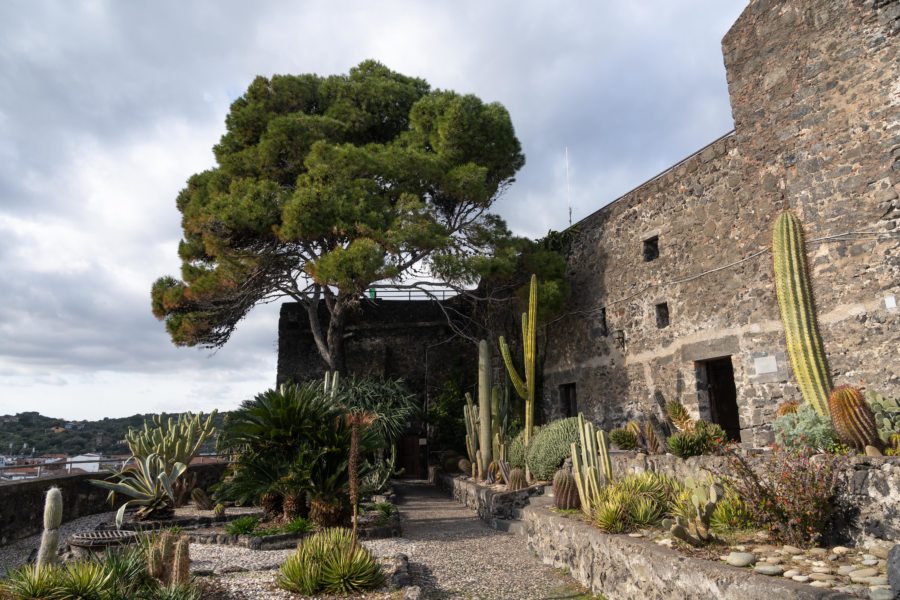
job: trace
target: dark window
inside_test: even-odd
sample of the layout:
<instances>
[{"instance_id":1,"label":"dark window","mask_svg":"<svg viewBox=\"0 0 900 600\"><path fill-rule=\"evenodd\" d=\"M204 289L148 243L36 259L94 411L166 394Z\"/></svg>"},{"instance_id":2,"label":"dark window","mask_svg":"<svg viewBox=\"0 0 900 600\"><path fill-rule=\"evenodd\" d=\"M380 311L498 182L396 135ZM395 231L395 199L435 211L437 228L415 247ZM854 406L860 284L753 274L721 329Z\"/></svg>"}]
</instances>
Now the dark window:
<instances>
[{"instance_id":1,"label":"dark window","mask_svg":"<svg viewBox=\"0 0 900 600\"><path fill-rule=\"evenodd\" d=\"M669 309L668 304L665 302L656 304L655 308L656 316L656 320L657 328L664 328L668 326L670 322Z\"/></svg>"},{"instance_id":2,"label":"dark window","mask_svg":"<svg viewBox=\"0 0 900 600\"><path fill-rule=\"evenodd\" d=\"M643 241L643 258L645 262L653 261L659 257L659 240L658 236L654 236Z\"/></svg>"},{"instance_id":3,"label":"dark window","mask_svg":"<svg viewBox=\"0 0 900 600\"><path fill-rule=\"evenodd\" d=\"M606 308L601 308L599 312L598 319L598 332L599 336L606 337L609 333L606 317Z\"/></svg>"},{"instance_id":4,"label":"dark window","mask_svg":"<svg viewBox=\"0 0 900 600\"><path fill-rule=\"evenodd\" d=\"M572 417L578 414L576 390L576 385L574 382L565 384L559 386L560 412L563 417Z\"/></svg>"}]
</instances>

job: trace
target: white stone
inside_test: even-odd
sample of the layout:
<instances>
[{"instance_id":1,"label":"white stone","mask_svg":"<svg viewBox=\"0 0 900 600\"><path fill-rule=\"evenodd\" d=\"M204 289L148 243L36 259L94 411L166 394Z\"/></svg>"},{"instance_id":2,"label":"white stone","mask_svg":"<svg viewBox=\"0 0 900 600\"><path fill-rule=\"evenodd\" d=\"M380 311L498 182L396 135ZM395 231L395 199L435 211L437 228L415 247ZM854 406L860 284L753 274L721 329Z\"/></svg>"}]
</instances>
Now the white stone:
<instances>
[{"instance_id":1,"label":"white stone","mask_svg":"<svg viewBox=\"0 0 900 600\"><path fill-rule=\"evenodd\" d=\"M733 566L740 567L751 565L756 562L756 558L752 553L744 552L731 552L726 558L725 562Z\"/></svg>"}]
</instances>

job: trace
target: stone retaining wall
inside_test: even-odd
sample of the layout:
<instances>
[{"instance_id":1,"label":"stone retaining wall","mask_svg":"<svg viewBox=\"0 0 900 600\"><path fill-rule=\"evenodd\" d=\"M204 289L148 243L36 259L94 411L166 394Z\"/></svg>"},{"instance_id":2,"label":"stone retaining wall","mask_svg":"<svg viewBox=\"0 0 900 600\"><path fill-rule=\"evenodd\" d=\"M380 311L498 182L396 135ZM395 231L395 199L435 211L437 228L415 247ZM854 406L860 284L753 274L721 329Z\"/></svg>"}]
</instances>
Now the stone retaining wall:
<instances>
[{"instance_id":1,"label":"stone retaining wall","mask_svg":"<svg viewBox=\"0 0 900 600\"><path fill-rule=\"evenodd\" d=\"M438 471L433 474L433 481L439 488L448 493L460 503L476 512L480 519L493 528L508 531L513 528L511 522L521 519L521 509L530 504L532 497L544 495L544 485L536 485L520 490L512 492L492 488L477 484L474 480L468 477L443 473Z\"/></svg>"},{"instance_id":2,"label":"stone retaining wall","mask_svg":"<svg viewBox=\"0 0 900 600\"><path fill-rule=\"evenodd\" d=\"M849 510L845 520L835 524L834 535L839 539L846 539L858 545L864 545L874 539L893 541L900 540L900 458L856 456L847 458L847 465L841 476L842 491L838 499L839 506ZM613 472L618 476L650 470L683 480L688 477L701 478L711 473L726 474L730 471L726 457L718 456L704 456L682 459L669 454L648 456L643 454L630 452L617 452L612 455ZM748 460L760 460L752 456Z\"/></svg>"},{"instance_id":3,"label":"stone retaining wall","mask_svg":"<svg viewBox=\"0 0 900 600\"><path fill-rule=\"evenodd\" d=\"M619 600L668 600L672 598L706 600L712 598L724 600L768 600L785 598L808 600L847 598L845 594L813 587L779 578L769 577L706 560L687 557L675 551L644 540L621 535L606 535L585 522L555 514L544 507L531 506L523 509L524 527L528 546L546 564L567 570L574 579L594 592Z\"/></svg>"},{"instance_id":4,"label":"stone retaining wall","mask_svg":"<svg viewBox=\"0 0 900 600\"><path fill-rule=\"evenodd\" d=\"M103 474L91 473L45 477L0 485L0 545L41 532L42 528L44 497L49 487L54 486L61 488L63 499L63 523L80 517L112 510L112 506L107 503L107 491L90 484L91 479L103 478ZM221 480L226 465L222 463L216 464L202 464L191 466L189 471L197 473L197 485L205 488Z\"/></svg>"}]
</instances>

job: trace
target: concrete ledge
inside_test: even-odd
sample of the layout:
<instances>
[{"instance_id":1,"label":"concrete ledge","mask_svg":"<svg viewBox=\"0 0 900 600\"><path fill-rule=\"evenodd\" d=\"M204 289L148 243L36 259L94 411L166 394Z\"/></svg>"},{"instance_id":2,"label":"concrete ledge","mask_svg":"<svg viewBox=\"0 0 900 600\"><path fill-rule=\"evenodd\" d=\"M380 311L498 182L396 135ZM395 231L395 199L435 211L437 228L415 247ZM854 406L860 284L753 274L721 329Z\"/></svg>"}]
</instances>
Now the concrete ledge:
<instances>
[{"instance_id":1,"label":"concrete ledge","mask_svg":"<svg viewBox=\"0 0 900 600\"><path fill-rule=\"evenodd\" d=\"M602 593L617 600L637 599L644 600L667 600L675 598L687 600L707 600L713 598L725 600L764 600L785 599L814 600L851 598L846 594L785 580L781 577L770 577L707 560L688 557L649 541L621 535L608 535L581 521L556 514L544 507L531 506L523 510L525 533L528 546L546 564L565 569L580 583L595 593Z\"/></svg>"}]
</instances>

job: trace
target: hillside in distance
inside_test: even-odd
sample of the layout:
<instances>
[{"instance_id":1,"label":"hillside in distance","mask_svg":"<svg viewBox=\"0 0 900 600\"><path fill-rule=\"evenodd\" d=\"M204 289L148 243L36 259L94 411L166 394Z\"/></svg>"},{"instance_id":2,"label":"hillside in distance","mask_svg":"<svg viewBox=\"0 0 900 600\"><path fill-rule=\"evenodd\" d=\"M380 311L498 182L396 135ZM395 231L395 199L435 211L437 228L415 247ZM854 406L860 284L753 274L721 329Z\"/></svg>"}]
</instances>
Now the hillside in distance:
<instances>
[{"instance_id":1,"label":"hillside in distance","mask_svg":"<svg viewBox=\"0 0 900 600\"><path fill-rule=\"evenodd\" d=\"M106 418L95 421L72 421L44 416L36 412L25 412L14 415L0 415L0 455L31 455L34 447L34 455L63 453L72 456L91 452L105 454L126 454L130 452L124 441L125 435L130 428L138 429L143 427L145 421L152 418L154 414L137 414L129 417L117 418ZM217 429L221 428L224 413L218 413L214 420ZM214 443L209 441L203 451L214 451ZM179 418L177 413L166 413L166 417Z\"/></svg>"}]
</instances>

